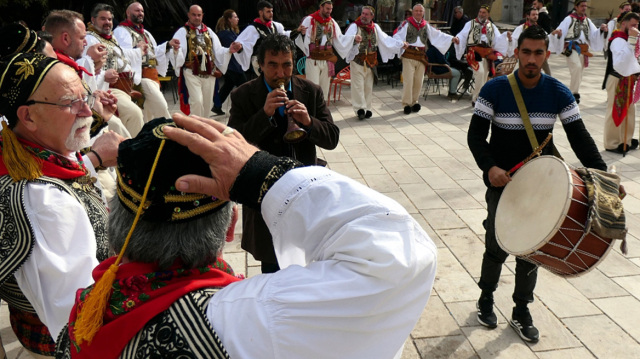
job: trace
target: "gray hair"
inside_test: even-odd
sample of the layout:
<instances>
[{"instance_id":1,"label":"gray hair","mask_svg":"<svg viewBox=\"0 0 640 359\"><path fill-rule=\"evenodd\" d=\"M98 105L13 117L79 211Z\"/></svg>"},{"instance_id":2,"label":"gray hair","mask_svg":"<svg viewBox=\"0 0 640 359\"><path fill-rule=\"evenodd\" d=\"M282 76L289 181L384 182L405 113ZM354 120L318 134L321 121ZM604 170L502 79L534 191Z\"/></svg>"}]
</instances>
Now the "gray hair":
<instances>
[{"instance_id":1,"label":"gray hair","mask_svg":"<svg viewBox=\"0 0 640 359\"><path fill-rule=\"evenodd\" d=\"M457 6L453 9L455 13L456 12L461 12L459 13L464 14L464 11L462 6Z\"/></svg>"},{"instance_id":2,"label":"gray hair","mask_svg":"<svg viewBox=\"0 0 640 359\"><path fill-rule=\"evenodd\" d=\"M112 6L107 4L101 3L97 3L93 8L91 12L91 17L93 18L97 18L100 12L103 11L107 11L111 13L112 15L114 14L114 10Z\"/></svg>"},{"instance_id":3,"label":"gray hair","mask_svg":"<svg viewBox=\"0 0 640 359\"><path fill-rule=\"evenodd\" d=\"M230 225L233 203L229 202L220 209L208 215L186 222L152 222L139 220L133 233L124 255L128 260L136 262L151 263L157 262L160 269L167 269L174 263L176 259L180 258L186 268L194 268L206 265L215 261L218 253L222 250L225 240L227 231ZM121 250L135 217L132 213L121 204L118 198L114 197L110 204L110 215L108 232L110 246L117 254Z\"/></svg>"}]
</instances>

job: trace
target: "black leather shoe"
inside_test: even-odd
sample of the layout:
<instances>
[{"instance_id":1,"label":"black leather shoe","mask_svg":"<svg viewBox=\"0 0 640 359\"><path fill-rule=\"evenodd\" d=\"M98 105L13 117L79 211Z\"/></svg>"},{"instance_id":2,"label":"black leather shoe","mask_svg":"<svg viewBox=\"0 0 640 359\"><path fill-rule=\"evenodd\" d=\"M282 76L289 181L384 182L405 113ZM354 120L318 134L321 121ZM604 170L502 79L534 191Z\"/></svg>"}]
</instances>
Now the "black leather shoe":
<instances>
[{"instance_id":1,"label":"black leather shoe","mask_svg":"<svg viewBox=\"0 0 640 359\"><path fill-rule=\"evenodd\" d=\"M573 94L577 104L581 103L580 102L580 96L581 98L580 94Z\"/></svg>"},{"instance_id":2,"label":"black leather shoe","mask_svg":"<svg viewBox=\"0 0 640 359\"><path fill-rule=\"evenodd\" d=\"M631 141L631 145L629 147L630 150L634 150L638 148L639 142L637 139L632 139Z\"/></svg>"},{"instance_id":3,"label":"black leather shoe","mask_svg":"<svg viewBox=\"0 0 640 359\"><path fill-rule=\"evenodd\" d=\"M411 112L411 107L409 106L405 106L404 109L404 113L406 114L410 114Z\"/></svg>"},{"instance_id":4,"label":"black leather shoe","mask_svg":"<svg viewBox=\"0 0 640 359\"><path fill-rule=\"evenodd\" d=\"M365 116L365 118L371 118L372 116L372 112L370 111L366 111Z\"/></svg>"},{"instance_id":5,"label":"black leather shoe","mask_svg":"<svg viewBox=\"0 0 640 359\"><path fill-rule=\"evenodd\" d=\"M365 110L361 109L360 108L357 112L357 116L359 120L363 120L365 117Z\"/></svg>"},{"instance_id":6,"label":"black leather shoe","mask_svg":"<svg viewBox=\"0 0 640 359\"><path fill-rule=\"evenodd\" d=\"M211 111L217 115L223 115L226 113L219 107L214 106Z\"/></svg>"},{"instance_id":7,"label":"black leather shoe","mask_svg":"<svg viewBox=\"0 0 640 359\"><path fill-rule=\"evenodd\" d=\"M416 103L416 105L415 103L412 107L412 111L414 112L416 112L420 111L421 107L421 105Z\"/></svg>"}]
</instances>

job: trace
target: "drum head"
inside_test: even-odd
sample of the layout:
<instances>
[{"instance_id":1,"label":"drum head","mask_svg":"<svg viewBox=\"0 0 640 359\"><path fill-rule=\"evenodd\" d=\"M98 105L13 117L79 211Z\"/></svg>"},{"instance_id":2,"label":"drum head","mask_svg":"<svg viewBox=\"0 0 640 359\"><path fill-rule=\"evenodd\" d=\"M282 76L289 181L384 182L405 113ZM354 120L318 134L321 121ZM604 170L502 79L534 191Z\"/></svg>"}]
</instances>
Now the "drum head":
<instances>
[{"instance_id":1,"label":"drum head","mask_svg":"<svg viewBox=\"0 0 640 359\"><path fill-rule=\"evenodd\" d=\"M525 255L533 252L548 242L555 234L564 220L570 206L573 190L570 170L564 162L554 156L541 156L525 164L513 177L504 190L497 207L495 222L495 232L499 246L508 253L515 255Z\"/></svg>"}]
</instances>

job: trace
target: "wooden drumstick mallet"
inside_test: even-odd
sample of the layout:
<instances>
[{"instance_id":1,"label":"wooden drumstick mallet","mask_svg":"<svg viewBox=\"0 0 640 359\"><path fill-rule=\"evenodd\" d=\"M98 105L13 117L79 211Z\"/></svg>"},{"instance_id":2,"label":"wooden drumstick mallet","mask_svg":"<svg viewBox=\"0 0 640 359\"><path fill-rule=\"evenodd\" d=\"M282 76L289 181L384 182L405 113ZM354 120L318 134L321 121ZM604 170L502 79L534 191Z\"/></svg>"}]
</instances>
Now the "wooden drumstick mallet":
<instances>
[{"instance_id":1,"label":"wooden drumstick mallet","mask_svg":"<svg viewBox=\"0 0 640 359\"><path fill-rule=\"evenodd\" d=\"M526 163L535 157L539 156L540 155L543 148L548 144L551 139L553 134L550 132L544 141L527 157L522 161L509 170L507 174L510 176L511 175L520 168Z\"/></svg>"}]
</instances>

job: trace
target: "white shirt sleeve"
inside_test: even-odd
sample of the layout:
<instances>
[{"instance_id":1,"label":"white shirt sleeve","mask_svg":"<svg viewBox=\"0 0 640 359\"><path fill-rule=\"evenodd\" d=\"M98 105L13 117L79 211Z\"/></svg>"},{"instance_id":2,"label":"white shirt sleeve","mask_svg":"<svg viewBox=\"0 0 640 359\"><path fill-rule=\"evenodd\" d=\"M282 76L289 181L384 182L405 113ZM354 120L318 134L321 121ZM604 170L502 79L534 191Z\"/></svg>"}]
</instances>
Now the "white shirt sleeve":
<instances>
[{"instance_id":1,"label":"white shirt sleeve","mask_svg":"<svg viewBox=\"0 0 640 359\"><path fill-rule=\"evenodd\" d=\"M60 331L68 322L77 289L87 287L93 283L92 270L98 263L96 256L96 240L90 221L82 205L68 194L50 184L30 183L25 188L24 198L26 213L32 225L35 241L32 253L22 267L16 271L15 277L20 288L26 297L33 306L42 322L47 326L53 338L57 338Z\"/></svg>"},{"instance_id":2,"label":"white shirt sleeve","mask_svg":"<svg viewBox=\"0 0 640 359\"><path fill-rule=\"evenodd\" d=\"M447 52L450 47L452 43L453 36L445 33L435 28L429 24L427 24L428 28L428 36L429 40L433 46L437 48L443 55Z\"/></svg>"},{"instance_id":3,"label":"white shirt sleeve","mask_svg":"<svg viewBox=\"0 0 640 359\"><path fill-rule=\"evenodd\" d=\"M560 36L554 35L549 35L550 44L549 45L549 51L559 54L564 51L564 43L569 27L571 23L571 17L568 16L558 25L557 30L561 30L562 34Z\"/></svg>"},{"instance_id":4,"label":"white shirt sleeve","mask_svg":"<svg viewBox=\"0 0 640 359\"><path fill-rule=\"evenodd\" d=\"M256 43L260 36L255 27L256 26L248 26L240 33L235 41L241 43L244 49L240 52L237 52L233 54L236 60L240 65L244 72L248 70L251 64L251 58L254 50L258 51L254 47Z\"/></svg>"},{"instance_id":5,"label":"white shirt sleeve","mask_svg":"<svg viewBox=\"0 0 640 359\"><path fill-rule=\"evenodd\" d=\"M262 204L263 216L273 236L274 247L282 270L273 274L260 275L230 285L214 295L209 304L207 314L231 357L242 358L307 358L391 358L399 352L422 312L430 294L436 271L436 246L402 206L387 197L352 180L322 167L313 166L289 171L268 191Z\"/></svg>"},{"instance_id":6,"label":"white shirt sleeve","mask_svg":"<svg viewBox=\"0 0 640 359\"><path fill-rule=\"evenodd\" d=\"M337 22L333 18L332 23L334 27L334 31L335 37L333 40L333 46L336 51L341 58L346 58L354 43L355 35L343 35L341 30Z\"/></svg>"},{"instance_id":7,"label":"white shirt sleeve","mask_svg":"<svg viewBox=\"0 0 640 359\"><path fill-rule=\"evenodd\" d=\"M590 32L589 37L589 45L592 51L603 51L604 47L606 33L602 33L599 27L596 27L590 19L586 19L589 25Z\"/></svg>"},{"instance_id":8,"label":"white shirt sleeve","mask_svg":"<svg viewBox=\"0 0 640 359\"><path fill-rule=\"evenodd\" d=\"M514 50L517 48L518 44L518 39L521 34L523 30L524 25L519 25L519 26L515 28L511 35L512 39L512 40L508 42L508 49L506 55L507 56L514 56Z\"/></svg>"},{"instance_id":9,"label":"white shirt sleeve","mask_svg":"<svg viewBox=\"0 0 640 359\"><path fill-rule=\"evenodd\" d=\"M494 34L494 44L493 48L494 50L499 52L504 55L507 54L508 50L508 42L507 31L501 33L496 25L492 23Z\"/></svg>"},{"instance_id":10,"label":"white shirt sleeve","mask_svg":"<svg viewBox=\"0 0 640 359\"><path fill-rule=\"evenodd\" d=\"M613 69L621 75L626 77L635 74L640 73L640 65L637 58L635 56L635 47L628 42L621 38L617 38L611 42L611 48L613 64Z\"/></svg>"},{"instance_id":11,"label":"white shirt sleeve","mask_svg":"<svg viewBox=\"0 0 640 359\"><path fill-rule=\"evenodd\" d=\"M460 60L465 55L467 48L467 44L469 33L471 29L471 22L475 20L469 20L463 28L457 35L459 42L458 44L453 44L456 52L456 57Z\"/></svg>"},{"instance_id":12,"label":"white shirt sleeve","mask_svg":"<svg viewBox=\"0 0 640 359\"><path fill-rule=\"evenodd\" d=\"M170 51L169 59L175 71L177 77L179 77L181 69L185 62L186 56L188 49L187 38L187 34L185 28L181 26L176 32L173 37L173 39L178 39L180 42L180 48L176 53L175 49Z\"/></svg>"},{"instance_id":13,"label":"white shirt sleeve","mask_svg":"<svg viewBox=\"0 0 640 359\"><path fill-rule=\"evenodd\" d=\"M375 24L375 29L377 37L378 49L382 62L385 63L400 53L404 44L404 42L393 37L389 36L383 31L381 29L378 24Z\"/></svg>"},{"instance_id":14,"label":"white shirt sleeve","mask_svg":"<svg viewBox=\"0 0 640 359\"><path fill-rule=\"evenodd\" d=\"M359 51L359 44L355 43L353 43L353 44L346 57L345 56L345 60L348 64L349 63L358 55ZM358 26L354 23L349 26L345 32L345 36L353 36L357 35Z\"/></svg>"},{"instance_id":15,"label":"white shirt sleeve","mask_svg":"<svg viewBox=\"0 0 640 359\"><path fill-rule=\"evenodd\" d=\"M303 52L308 58L309 54L309 45L311 41L311 31L312 33L311 21L312 17L308 16L302 20L301 26L302 25L306 27L305 35L300 35L295 38L295 43Z\"/></svg>"},{"instance_id":16,"label":"white shirt sleeve","mask_svg":"<svg viewBox=\"0 0 640 359\"><path fill-rule=\"evenodd\" d=\"M220 42L216 34L210 29L208 29L209 34L211 38L213 47L212 51L214 52L215 60L214 59L215 65L222 73L226 73L228 65L232 55L227 47L223 47Z\"/></svg>"}]
</instances>

